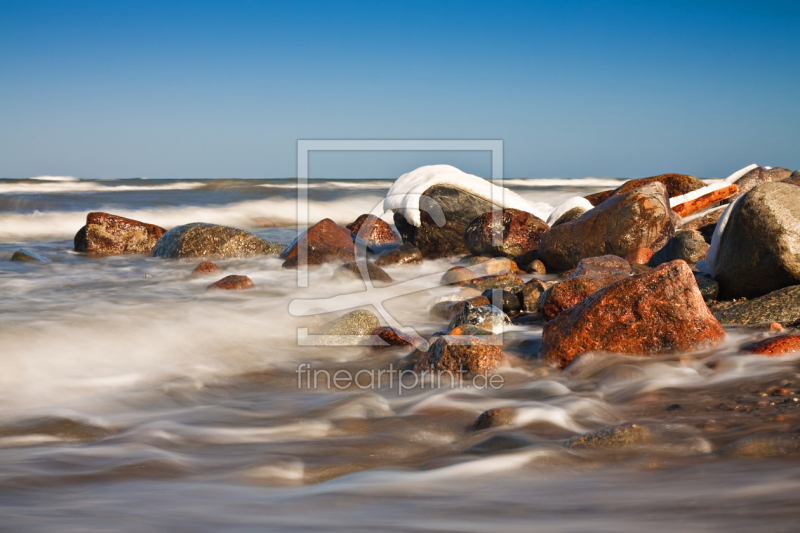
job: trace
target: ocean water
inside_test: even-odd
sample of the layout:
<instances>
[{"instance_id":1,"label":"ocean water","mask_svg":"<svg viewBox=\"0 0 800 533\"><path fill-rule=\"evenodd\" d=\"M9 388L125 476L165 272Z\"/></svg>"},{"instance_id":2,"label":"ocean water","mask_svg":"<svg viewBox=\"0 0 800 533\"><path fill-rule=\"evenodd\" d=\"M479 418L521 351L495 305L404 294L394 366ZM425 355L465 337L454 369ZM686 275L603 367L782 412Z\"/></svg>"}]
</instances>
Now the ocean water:
<instances>
[{"instance_id":1,"label":"ocean water","mask_svg":"<svg viewBox=\"0 0 800 533\"><path fill-rule=\"evenodd\" d=\"M7 531L677 531L795 530L798 518L800 401L798 357L764 358L742 354L738 348L764 331L729 327L726 345L711 351L650 358L593 356L563 372L541 367L536 358L542 325L514 325L503 334L504 351L511 356L498 389L468 382L454 387L375 382L371 386L309 387L298 369L376 373L398 363L405 352L362 347L308 346L298 341L299 331L337 315L294 316L289 307L324 308L326 299L347 294L349 305L373 309L362 281L331 283L331 265L311 272L309 287L298 288L296 272L284 270L275 256L217 262L227 274L248 275L258 288L240 293L204 292L210 280L188 278L197 262L136 256L89 257L72 251L72 239L90 211L101 210L169 227L199 221L242 227L274 242L289 243L296 235L296 186L292 180L93 181L41 179L0 181L0 530ZM309 218L347 223L380 204L391 181L313 181L309 189ZM426 312L437 299L452 297L459 289L438 287L380 300L383 307L398 322L428 336L447 325ZM568 197L614 187L620 180L508 180L505 184L529 201L556 205ZM647 436L619 447L575 448L564 444L583 433L633 424ZM456 261L439 261L387 269L396 280L411 280L444 272ZM508 425L476 431L472 425L484 410L502 407L513 413ZM15 263L8 260L21 247L49 257L53 263Z\"/></svg>"}]
</instances>

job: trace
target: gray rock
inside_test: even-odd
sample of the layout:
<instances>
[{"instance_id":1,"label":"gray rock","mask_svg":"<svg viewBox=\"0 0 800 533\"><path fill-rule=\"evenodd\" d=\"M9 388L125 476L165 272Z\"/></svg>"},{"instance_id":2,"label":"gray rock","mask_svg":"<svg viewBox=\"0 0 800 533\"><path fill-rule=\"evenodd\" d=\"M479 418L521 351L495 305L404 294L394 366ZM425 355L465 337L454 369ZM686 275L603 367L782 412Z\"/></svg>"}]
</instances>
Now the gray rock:
<instances>
[{"instance_id":1,"label":"gray rock","mask_svg":"<svg viewBox=\"0 0 800 533\"><path fill-rule=\"evenodd\" d=\"M740 200L733 209L720 240L715 266L715 279L720 283L720 296L725 299L760 296L781 288L800 283L800 188L784 183L764 183L756 187Z\"/></svg>"},{"instance_id":2,"label":"gray rock","mask_svg":"<svg viewBox=\"0 0 800 533\"><path fill-rule=\"evenodd\" d=\"M579 218L589 210L579 206L571 209L565 212L553 223L553 227L575 220Z\"/></svg>"},{"instance_id":3,"label":"gray rock","mask_svg":"<svg viewBox=\"0 0 800 533\"><path fill-rule=\"evenodd\" d=\"M422 262L423 258L420 250L410 244L406 243L395 249L381 255L375 260L375 264L380 267L407 264L418 264Z\"/></svg>"},{"instance_id":4,"label":"gray rock","mask_svg":"<svg viewBox=\"0 0 800 533\"><path fill-rule=\"evenodd\" d=\"M792 173L790 170L780 167L768 169L764 167L757 167L738 179L735 183L739 189L738 194L730 198L731 202L761 184L771 182L779 182L789 178Z\"/></svg>"},{"instance_id":5,"label":"gray rock","mask_svg":"<svg viewBox=\"0 0 800 533\"><path fill-rule=\"evenodd\" d=\"M450 323L448 327L448 331L452 330L462 325L472 325L483 329L490 330L494 327L506 325L511 325L511 321L503 311L492 305L473 307L468 304L463 308L461 313L455 316Z\"/></svg>"},{"instance_id":6,"label":"gray rock","mask_svg":"<svg viewBox=\"0 0 800 533\"><path fill-rule=\"evenodd\" d=\"M41 255L26 249L21 249L13 253L10 261L21 262L42 262L49 263L53 261Z\"/></svg>"},{"instance_id":7,"label":"gray rock","mask_svg":"<svg viewBox=\"0 0 800 533\"><path fill-rule=\"evenodd\" d=\"M760 297L749 300L739 301L732 304L726 302L711 306L711 310L717 320L724 324L752 324L778 322L792 322L800 319L800 284L775 291Z\"/></svg>"},{"instance_id":8,"label":"gray rock","mask_svg":"<svg viewBox=\"0 0 800 533\"><path fill-rule=\"evenodd\" d=\"M659 265L673 260L680 259L691 265L695 264L700 260L705 258L709 247L705 240L704 236L697 230L680 230L667 243L664 247L653 255L647 264L651 267L655 267Z\"/></svg>"},{"instance_id":9,"label":"gray rock","mask_svg":"<svg viewBox=\"0 0 800 533\"><path fill-rule=\"evenodd\" d=\"M695 271L694 276L701 294L706 302L717 299L719 292L719 284L713 278Z\"/></svg>"},{"instance_id":10,"label":"gray rock","mask_svg":"<svg viewBox=\"0 0 800 533\"><path fill-rule=\"evenodd\" d=\"M248 257L260 255L279 254L284 250L285 246L271 243L243 230L211 224L201 223L192 223L173 228L163 235L158 241L153 249L153 256L165 258L211 258L222 259Z\"/></svg>"},{"instance_id":11,"label":"gray rock","mask_svg":"<svg viewBox=\"0 0 800 533\"><path fill-rule=\"evenodd\" d=\"M363 279L362 275L357 262L350 262L335 269L332 278L333 280L350 279ZM393 282L393 279L381 268L371 261L367 261L367 274L370 280L374 282L389 283Z\"/></svg>"},{"instance_id":12,"label":"gray rock","mask_svg":"<svg viewBox=\"0 0 800 533\"><path fill-rule=\"evenodd\" d=\"M345 315L337 319L327 322L314 331L314 335L321 335L312 341L317 345L330 346L337 345L357 345L365 338L371 334L375 329L380 327L380 323L377 317L369 311L363 310L356 310Z\"/></svg>"}]
</instances>

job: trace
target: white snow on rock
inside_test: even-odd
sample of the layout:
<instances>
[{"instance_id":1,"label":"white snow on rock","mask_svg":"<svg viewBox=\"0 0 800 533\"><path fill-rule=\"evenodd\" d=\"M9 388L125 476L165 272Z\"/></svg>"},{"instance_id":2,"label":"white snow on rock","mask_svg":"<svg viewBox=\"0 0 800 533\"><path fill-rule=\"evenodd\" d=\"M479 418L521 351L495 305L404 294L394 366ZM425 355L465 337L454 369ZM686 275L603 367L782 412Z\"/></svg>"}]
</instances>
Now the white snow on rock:
<instances>
[{"instance_id":1,"label":"white snow on rock","mask_svg":"<svg viewBox=\"0 0 800 533\"><path fill-rule=\"evenodd\" d=\"M587 211L593 209L593 204L584 198L585 197L576 196L568 199L554 209L546 221L548 226L552 226L562 215L573 208L580 207Z\"/></svg>"},{"instance_id":2,"label":"white snow on rock","mask_svg":"<svg viewBox=\"0 0 800 533\"><path fill-rule=\"evenodd\" d=\"M752 170L759 167L755 164L750 164L752 165L747 166L732 174L727 178L723 181L728 185L733 184L746 174Z\"/></svg>"},{"instance_id":3,"label":"white snow on rock","mask_svg":"<svg viewBox=\"0 0 800 533\"><path fill-rule=\"evenodd\" d=\"M384 201L384 210L402 214L407 221L416 226L420 226L420 213L419 206L420 198L425 191L435 185L449 185L487 200L501 207L517 209L530 213L545 221L553 208L546 203L531 204L515 193L505 188L496 186L489 181L474 175L468 174L451 165L430 165L418 168L399 177L391 187Z\"/></svg>"},{"instance_id":4,"label":"white snow on rock","mask_svg":"<svg viewBox=\"0 0 800 533\"><path fill-rule=\"evenodd\" d=\"M716 264L723 235L729 218L735 207L744 196L741 196L730 204L718 220L715 230L712 236L712 241L707 253L706 259L698 262L696 266L701 271L715 277L716 273Z\"/></svg>"}]
</instances>

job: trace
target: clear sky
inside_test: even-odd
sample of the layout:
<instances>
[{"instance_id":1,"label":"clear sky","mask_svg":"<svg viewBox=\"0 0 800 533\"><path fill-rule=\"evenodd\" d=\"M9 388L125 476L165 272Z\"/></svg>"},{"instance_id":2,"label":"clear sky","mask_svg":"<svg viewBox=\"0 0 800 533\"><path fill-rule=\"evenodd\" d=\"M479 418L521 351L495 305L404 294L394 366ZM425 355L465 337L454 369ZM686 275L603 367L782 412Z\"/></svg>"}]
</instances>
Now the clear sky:
<instances>
[{"instance_id":1,"label":"clear sky","mask_svg":"<svg viewBox=\"0 0 800 533\"><path fill-rule=\"evenodd\" d=\"M724 176L750 163L800 169L800 2L679 1L421 2L255 2L227 1L49 2L0 0L0 177L19 178L47 174L94 178L271 178L295 176L296 139L504 139L506 177L646 176L666 172L690 173L701 177ZM462 164L468 172L488 168L488 157L420 154L325 158L323 153L311 166L315 177L394 177L421 164L441 161Z\"/></svg>"}]
</instances>

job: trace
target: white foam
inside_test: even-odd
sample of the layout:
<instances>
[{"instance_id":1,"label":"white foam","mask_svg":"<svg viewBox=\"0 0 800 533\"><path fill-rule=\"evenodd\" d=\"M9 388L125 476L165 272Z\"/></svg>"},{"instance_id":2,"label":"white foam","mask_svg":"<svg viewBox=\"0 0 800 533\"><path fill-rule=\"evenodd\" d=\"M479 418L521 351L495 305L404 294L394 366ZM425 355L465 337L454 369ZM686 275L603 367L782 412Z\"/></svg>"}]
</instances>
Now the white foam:
<instances>
[{"instance_id":1,"label":"white foam","mask_svg":"<svg viewBox=\"0 0 800 533\"><path fill-rule=\"evenodd\" d=\"M735 183L739 179L746 174L759 166L755 164L750 165L745 167L735 172L728 177L724 180L727 184L731 184Z\"/></svg>"},{"instance_id":2,"label":"white foam","mask_svg":"<svg viewBox=\"0 0 800 533\"><path fill-rule=\"evenodd\" d=\"M744 196L741 196L731 203L719 219L712 237L712 241L705 260L702 260L697 263L697 269L714 277L716 276L716 264L723 235L729 218L735 207Z\"/></svg>"},{"instance_id":3,"label":"white foam","mask_svg":"<svg viewBox=\"0 0 800 533\"><path fill-rule=\"evenodd\" d=\"M594 207L591 203L583 197L577 196L570 198L555 208L548 218L547 221L548 226L552 226L562 215L568 211L577 207L583 208L587 211L593 209Z\"/></svg>"},{"instance_id":4,"label":"white foam","mask_svg":"<svg viewBox=\"0 0 800 533\"><path fill-rule=\"evenodd\" d=\"M50 176L47 175L43 176L32 177L28 179L35 180L44 181L67 182L72 182L79 181L79 179L71 176Z\"/></svg>"},{"instance_id":5,"label":"white foam","mask_svg":"<svg viewBox=\"0 0 800 533\"><path fill-rule=\"evenodd\" d=\"M177 190L189 190L203 187L204 184L196 182L185 182L155 185L106 185L90 181L48 180L33 182L0 183L0 194L31 194L54 193L81 193L104 192L108 193L138 191Z\"/></svg>"},{"instance_id":6,"label":"white foam","mask_svg":"<svg viewBox=\"0 0 800 533\"><path fill-rule=\"evenodd\" d=\"M484 179L464 172L450 165L431 165L418 168L399 177L391 187L384 202L384 210L402 214L412 225L420 226L420 213L419 204L422 194L432 186L441 184L450 185L490 201L495 204L507 208L513 208L531 213L545 221L549 213L533 206L517 194L505 188L499 187Z\"/></svg>"}]
</instances>

